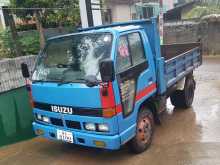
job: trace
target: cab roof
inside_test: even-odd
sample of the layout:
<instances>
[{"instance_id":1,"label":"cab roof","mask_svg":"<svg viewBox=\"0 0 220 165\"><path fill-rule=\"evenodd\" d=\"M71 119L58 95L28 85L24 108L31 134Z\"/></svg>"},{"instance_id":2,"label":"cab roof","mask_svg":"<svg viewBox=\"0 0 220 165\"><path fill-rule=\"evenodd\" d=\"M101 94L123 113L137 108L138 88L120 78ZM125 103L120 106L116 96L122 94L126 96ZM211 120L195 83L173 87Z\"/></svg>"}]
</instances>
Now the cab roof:
<instances>
[{"instance_id":1,"label":"cab roof","mask_svg":"<svg viewBox=\"0 0 220 165\"><path fill-rule=\"evenodd\" d=\"M78 30L81 31L99 30L115 30L119 32L121 32L129 30L135 30L141 28L143 24L151 22L151 19L147 19L143 20L135 20L127 22L118 23L114 23L109 25L103 25L86 28L82 28Z\"/></svg>"},{"instance_id":2,"label":"cab roof","mask_svg":"<svg viewBox=\"0 0 220 165\"><path fill-rule=\"evenodd\" d=\"M114 23L109 25L93 26L95 27L83 28L77 30L79 31L63 35L55 36L56 37L51 37L47 40L59 39L59 38L71 36L77 34L89 33L98 32L117 32L119 33L132 30L136 30L141 28L148 23L152 23L152 19L147 19L143 20L135 20L127 22L119 23Z\"/></svg>"}]
</instances>

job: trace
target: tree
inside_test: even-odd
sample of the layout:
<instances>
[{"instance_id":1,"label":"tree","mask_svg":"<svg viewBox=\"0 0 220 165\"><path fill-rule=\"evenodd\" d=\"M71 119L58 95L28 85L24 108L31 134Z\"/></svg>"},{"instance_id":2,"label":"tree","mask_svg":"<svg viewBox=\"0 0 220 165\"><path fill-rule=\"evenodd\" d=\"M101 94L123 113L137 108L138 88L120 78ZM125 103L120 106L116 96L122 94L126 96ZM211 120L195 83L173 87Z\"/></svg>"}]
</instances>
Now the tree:
<instances>
[{"instance_id":1,"label":"tree","mask_svg":"<svg viewBox=\"0 0 220 165\"><path fill-rule=\"evenodd\" d=\"M42 19L41 12L37 10L35 12L34 10L34 15L36 19L36 25L38 32L39 30L39 34L40 40L39 38L40 44L40 48L42 49L44 47L45 43L44 29L43 28L42 21L41 17Z\"/></svg>"},{"instance_id":2,"label":"tree","mask_svg":"<svg viewBox=\"0 0 220 165\"><path fill-rule=\"evenodd\" d=\"M58 22L60 26L64 23L64 20L68 20L70 22L74 24L75 23L79 20L79 11L78 0L11 0L11 5L16 8L31 8L29 9L20 10L16 10L16 15L21 18L25 20L30 18L30 16L35 18L36 24L37 29L40 35L40 47L43 48L45 44L45 39L44 32L43 23L47 22L48 17L53 19L53 20ZM32 9L36 8L35 9L35 10Z\"/></svg>"},{"instance_id":3,"label":"tree","mask_svg":"<svg viewBox=\"0 0 220 165\"><path fill-rule=\"evenodd\" d=\"M27 17L28 16L35 16L36 22L36 26L39 33L40 39L40 46L42 49L45 43L44 31L42 23L43 12L40 8L43 8L50 7L51 4L53 4L53 0L12 0L10 1L12 6L12 7L19 8L39 8L39 9L33 10L26 9L22 10L16 10L16 16L17 16L25 20Z\"/></svg>"},{"instance_id":4,"label":"tree","mask_svg":"<svg viewBox=\"0 0 220 165\"><path fill-rule=\"evenodd\" d=\"M203 5L196 6L184 16L185 19L200 18L201 18L207 15L216 14L220 14L220 6L214 5L216 4L211 4L207 5L201 4Z\"/></svg>"},{"instance_id":5,"label":"tree","mask_svg":"<svg viewBox=\"0 0 220 165\"><path fill-rule=\"evenodd\" d=\"M11 10L10 10L6 8L4 8L5 11L4 12L7 19L7 21L9 25L11 32L11 36L13 44L13 48L16 56L19 57L17 56L21 56L21 47L18 40L18 35L17 33L15 24L13 16Z\"/></svg>"},{"instance_id":6,"label":"tree","mask_svg":"<svg viewBox=\"0 0 220 165\"><path fill-rule=\"evenodd\" d=\"M47 20L52 20L56 22L59 26L59 30L62 31L62 26L66 24L70 24L75 26L79 24L80 20L79 7L79 1L77 0L56 0L55 5L58 8L60 8L60 10L53 10L53 12L50 12L47 17Z\"/></svg>"}]
</instances>

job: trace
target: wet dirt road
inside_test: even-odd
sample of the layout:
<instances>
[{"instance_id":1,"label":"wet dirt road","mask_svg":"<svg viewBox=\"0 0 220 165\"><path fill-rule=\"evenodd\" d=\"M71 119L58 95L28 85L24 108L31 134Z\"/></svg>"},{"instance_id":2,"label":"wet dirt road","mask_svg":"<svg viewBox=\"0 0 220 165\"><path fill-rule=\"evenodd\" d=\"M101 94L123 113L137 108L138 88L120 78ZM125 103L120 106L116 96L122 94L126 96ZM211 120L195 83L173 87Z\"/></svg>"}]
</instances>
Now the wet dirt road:
<instances>
[{"instance_id":1,"label":"wet dirt road","mask_svg":"<svg viewBox=\"0 0 220 165\"><path fill-rule=\"evenodd\" d=\"M203 66L198 69L195 73L197 84L197 86L193 108L185 110L177 109L176 111L172 105L168 104L168 111L161 116L162 125L156 127L153 143L149 150L139 155L135 155L131 154L126 146L120 150L114 152L74 146L57 142L52 142L44 139L38 138L8 146L0 148L0 165L36 165L34 164L46 165L78 164L81 165L105 164L136 165L140 164L160 165L220 165L220 58L205 58Z\"/></svg>"}]
</instances>

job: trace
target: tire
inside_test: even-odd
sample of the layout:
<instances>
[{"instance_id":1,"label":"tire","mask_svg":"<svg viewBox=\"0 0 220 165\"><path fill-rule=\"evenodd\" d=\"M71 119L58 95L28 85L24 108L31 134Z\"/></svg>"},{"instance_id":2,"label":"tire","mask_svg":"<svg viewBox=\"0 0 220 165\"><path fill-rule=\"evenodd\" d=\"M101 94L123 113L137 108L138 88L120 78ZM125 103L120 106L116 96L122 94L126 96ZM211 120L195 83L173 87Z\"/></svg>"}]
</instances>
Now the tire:
<instances>
[{"instance_id":1,"label":"tire","mask_svg":"<svg viewBox=\"0 0 220 165\"><path fill-rule=\"evenodd\" d=\"M187 108L191 107L192 103L193 103L195 87L196 85L194 78L192 74L191 74L187 76L185 81L184 88L183 90L177 90L174 92L173 93L170 97L171 102L175 107L180 108Z\"/></svg>"},{"instance_id":2,"label":"tire","mask_svg":"<svg viewBox=\"0 0 220 165\"><path fill-rule=\"evenodd\" d=\"M151 144L154 130L154 122L153 115L151 111L146 109L141 109L141 110L138 115L137 125L136 130L136 134L135 136L129 143L130 150L134 153L138 154L143 152L148 149Z\"/></svg>"}]
</instances>

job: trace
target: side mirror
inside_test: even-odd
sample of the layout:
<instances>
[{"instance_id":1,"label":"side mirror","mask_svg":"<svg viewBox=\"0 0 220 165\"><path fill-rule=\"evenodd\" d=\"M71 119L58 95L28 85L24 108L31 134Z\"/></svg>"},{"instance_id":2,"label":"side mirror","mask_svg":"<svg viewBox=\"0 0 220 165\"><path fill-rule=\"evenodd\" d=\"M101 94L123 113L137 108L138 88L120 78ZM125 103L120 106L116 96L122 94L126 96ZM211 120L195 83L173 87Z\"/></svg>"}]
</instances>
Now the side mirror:
<instances>
[{"instance_id":1,"label":"side mirror","mask_svg":"<svg viewBox=\"0 0 220 165\"><path fill-rule=\"evenodd\" d=\"M107 82L114 81L115 75L114 68L114 64L112 60L110 59L106 59L102 61L101 61L99 65L100 72L102 81L105 82Z\"/></svg>"},{"instance_id":2,"label":"side mirror","mask_svg":"<svg viewBox=\"0 0 220 165\"><path fill-rule=\"evenodd\" d=\"M22 63L21 65L21 69L23 77L25 78L29 78L30 76L28 66L26 63Z\"/></svg>"}]
</instances>

